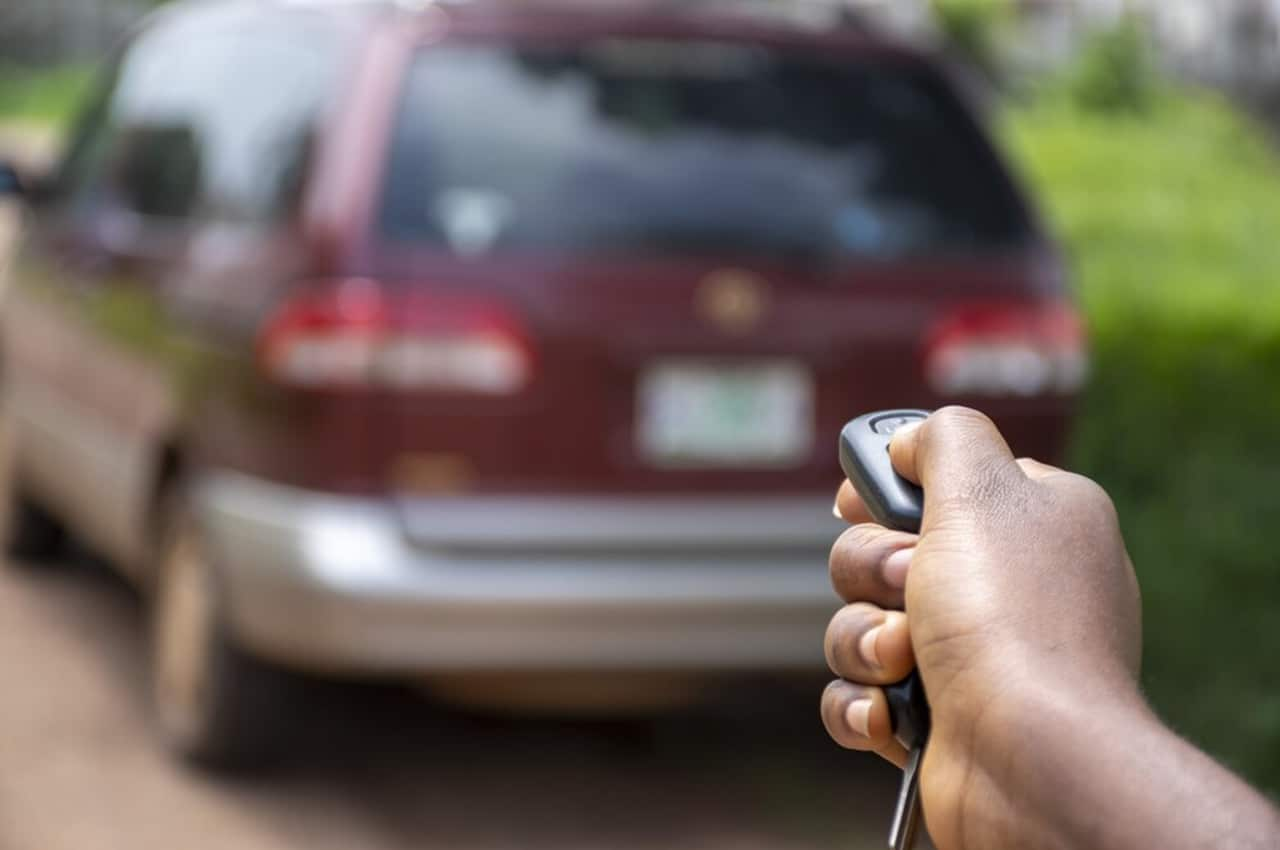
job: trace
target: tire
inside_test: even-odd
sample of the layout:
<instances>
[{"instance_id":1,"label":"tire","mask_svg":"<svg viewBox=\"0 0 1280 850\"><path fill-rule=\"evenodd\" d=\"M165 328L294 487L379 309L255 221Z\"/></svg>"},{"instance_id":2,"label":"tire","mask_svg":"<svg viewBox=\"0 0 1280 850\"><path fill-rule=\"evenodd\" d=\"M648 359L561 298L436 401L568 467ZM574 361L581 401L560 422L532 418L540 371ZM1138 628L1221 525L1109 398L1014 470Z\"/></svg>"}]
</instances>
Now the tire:
<instances>
[{"instance_id":1,"label":"tire","mask_svg":"<svg viewBox=\"0 0 1280 850\"><path fill-rule=\"evenodd\" d=\"M2 521L4 529L3 546L7 564L18 560L24 565L44 565L64 554L67 537L65 529L59 521L21 492L13 492L7 497Z\"/></svg>"},{"instance_id":2,"label":"tire","mask_svg":"<svg viewBox=\"0 0 1280 850\"><path fill-rule=\"evenodd\" d=\"M0 541L6 563L20 562L25 566L43 565L64 554L68 535L62 523L48 511L31 499L22 485L15 461L16 453L12 445L14 429L6 422L0 425L0 484Z\"/></svg>"},{"instance_id":3,"label":"tire","mask_svg":"<svg viewBox=\"0 0 1280 850\"><path fill-rule=\"evenodd\" d=\"M278 757L284 750L284 729L296 701L297 682L288 674L253 657L235 645L227 629L224 604L214 567L185 498L167 499L151 614L151 670L150 695L157 732L167 749L183 761L207 768L240 770L258 768Z\"/></svg>"}]
</instances>

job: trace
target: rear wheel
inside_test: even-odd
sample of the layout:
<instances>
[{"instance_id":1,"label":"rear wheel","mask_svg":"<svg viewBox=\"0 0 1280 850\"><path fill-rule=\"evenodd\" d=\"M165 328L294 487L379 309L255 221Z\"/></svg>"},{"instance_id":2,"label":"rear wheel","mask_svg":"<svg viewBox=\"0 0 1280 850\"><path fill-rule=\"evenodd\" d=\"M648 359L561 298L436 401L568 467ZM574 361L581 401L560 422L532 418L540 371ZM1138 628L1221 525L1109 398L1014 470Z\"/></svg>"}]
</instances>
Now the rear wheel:
<instances>
[{"instance_id":1,"label":"rear wheel","mask_svg":"<svg viewBox=\"0 0 1280 850\"><path fill-rule=\"evenodd\" d=\"M15 460L14 430L8 420L0 424L0 542L7 563L18 561L25 565L48 563L64 552L67 536L65 528L53 515L33 500L22 485Z\"/></svg>"},{"instance_id":2,"label":"rear wheel","mask_svg":"<svg viewBox=\"0 0 1280 850\"><path fill-rule=\"evenodd\" d=\"M23 566L43 565L55 559L64 552L67 537L63 525L47 511L38 505L11 482L11 490L4 498L3 517L0 521L3 526L3 545L7 563L20 562Z\"/></svg>"},{"instance_id":3,"label":"rear wheel","mask_svg":"<svg viewBox=\"0 0 1280 850\"><path fill-rule=\"evenodd\" d=\"M287 718L295 684L290 676L245 653L233 643L225 625L225 613L212 562L185 499L177 498L166 511L164 542L157 566L156 589L152 613L151 695L158 732L169 749L185 760L210 767L231 768L256 766L281 751L283 721Z\"/></svg>"}]
</instances>

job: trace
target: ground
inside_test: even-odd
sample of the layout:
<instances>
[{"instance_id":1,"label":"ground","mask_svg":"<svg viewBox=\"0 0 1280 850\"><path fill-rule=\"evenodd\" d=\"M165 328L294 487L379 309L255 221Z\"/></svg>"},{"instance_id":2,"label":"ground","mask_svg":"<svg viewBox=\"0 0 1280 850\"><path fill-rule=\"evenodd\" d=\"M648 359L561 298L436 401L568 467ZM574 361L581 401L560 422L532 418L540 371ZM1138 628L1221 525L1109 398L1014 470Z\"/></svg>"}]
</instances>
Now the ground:
<instances>
[{"instance_id":1,"label":"ground","mask_svg":"<svg viewBox=\"0 0 1280 850\"><path fill-rule=\"evenodd\" d=\"M102 565L83 555L61 562L0 569L0 850L222 850L488 848L837 848L857 850L882 846L899 774L871 756L840 752L824 735L817 713L818 681L809 692L741 693L729 704L654 720L609 724L475 716L435 704L404 688L336 687L317 704L307 740L287 766L254 778L213 777L173 763L149 732L144 696L146 643L142 601ZM45 150L40 134L0 130L0 149ZM0 274L16 223L15 210L0 208Z\"/></svg>"},{"instance_id":2,"label":"ground","mask_svg":"<svg viewBox=\"0 0 1280 850\"><path fill-rule=\"evenodd\" d=\"M71 563L6 570L0 582L0 850L97 850L124 846L136 850L240 850L554 847L558 848L869 848L882 846L897 774L868 756L838 752L821 731L814 694L744 695L734 704L650 721L607 724L483 717L448 709L402 689L337 687L316 709L315 724L291 764L255 778L216 778L176 765L161 752L148 729L145 705L145 637L138 597L100 566L82 557Z\"/></svg>"}]
</instances>

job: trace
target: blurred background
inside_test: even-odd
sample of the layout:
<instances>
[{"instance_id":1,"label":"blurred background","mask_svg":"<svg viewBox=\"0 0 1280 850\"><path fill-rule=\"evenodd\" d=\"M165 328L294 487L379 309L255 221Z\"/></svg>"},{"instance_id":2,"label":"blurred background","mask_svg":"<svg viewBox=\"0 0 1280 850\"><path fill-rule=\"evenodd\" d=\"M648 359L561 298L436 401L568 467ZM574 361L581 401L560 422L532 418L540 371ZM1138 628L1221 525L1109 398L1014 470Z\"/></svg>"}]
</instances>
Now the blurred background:
<instances>
[{"instance_id":1,"label":"blurred background","mask_svg":"<svg viewBox=\"0 0 1280 850\"><path fill-rule=\"evenodd\" d=\"M1144 690L1171 726L1275 796L1280 792L1280 562L1268 533L1280 518L1280 125L1280 2L1266 0L851 0L840 12L938 54L960 76L968 96L1059 241L1086 329L1091 363L1065 452L1066 465L1103 483L1116 503L1144 592ZM148 731L142 602L83 551L70 552L65 570L0 574L0 848L193 847L879 847L898 779L894 771L828 744L816 716L817 687L761 686L706 704L639 718L582 720L471 712L426 702L396 687L341 689L322 698L303 754L267 774L233 778L185 768L165 757ZM0 5L0 154L36 172L54 161L106 55L156 3L127 0L1 0ZM15 202L0 209L0 271L22 227L23 213ZM820 20L834 5L778 0L760 12Z\"/></svg>"}]
</instances>

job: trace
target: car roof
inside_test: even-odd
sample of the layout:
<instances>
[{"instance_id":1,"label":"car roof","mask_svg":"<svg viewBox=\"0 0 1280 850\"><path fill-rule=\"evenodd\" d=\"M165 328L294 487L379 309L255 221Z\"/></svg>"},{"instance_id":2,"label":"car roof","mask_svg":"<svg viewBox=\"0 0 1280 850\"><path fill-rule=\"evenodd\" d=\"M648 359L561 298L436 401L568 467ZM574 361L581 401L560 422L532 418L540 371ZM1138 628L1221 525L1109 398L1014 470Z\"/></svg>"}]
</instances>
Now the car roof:
<instances>
[{"instance_id":1,"label":"car roof","mask_svg":"<svg viewBox=\"0 0 1280 850\"><path fill-rule=\"evenodd\" d=\"M715 17L740 20L771 21L779 25L819 28L839 26L862 29L866 22L840 0L684 0L256 0L257 4L283 7L375 12L379 10L411 13L442 9L452 15L499 14L508 16L583 15L595 16L642 15L658 18L679 19Z\"/></svg>"},{"instance_id":2,"label":"car roof","mask_svg":"<svg viewBox=\"0 0 1280 850\"><path fill-rule=\"evenodd\" d=\"M639 18L677 22L684 21L752 22L778 28L819 30L836 28L865 29L865 22L851 14L846 6L834 0L792 0L782 3L772 0L446 0L439 2L416 0L388 0L393 3L420 7L435 6L461 17L470 15L537 16L564 16L606 18ZM304 0L304 2L327 2L331 0Z\"/></svg>"},{"instance_id":3,"label":"car roof","mask_svg":"<svg viewBox=\"0 0 1280 850\"><path fill-rule=\"evenodd\" d=\"M208 12L238 11L245 14L322 16L338 23L369 23L420 29L426 35L438 38L442 22L447 30L473 34L560 34L571 38L618 33L660 36L711 37L828 44L853 49L872 49L920 56L919 52L874 29L837 0L568 0L188 0L162 8L157 17L183 17Z\"/></svg>"}]
</instances>

